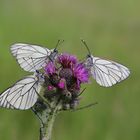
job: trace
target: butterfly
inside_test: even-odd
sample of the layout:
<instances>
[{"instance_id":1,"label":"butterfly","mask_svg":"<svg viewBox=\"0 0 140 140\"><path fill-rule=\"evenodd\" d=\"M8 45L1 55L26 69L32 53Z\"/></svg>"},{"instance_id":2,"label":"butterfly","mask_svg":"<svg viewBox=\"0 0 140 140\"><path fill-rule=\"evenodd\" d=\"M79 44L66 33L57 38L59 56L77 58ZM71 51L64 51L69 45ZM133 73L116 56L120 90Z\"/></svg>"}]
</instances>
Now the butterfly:
<instances>
[{"instance_id":1,"label":"butterfly","mask_svg":"<svg viewBox=\"0 0 140 140\"><path fill-rule=\"evenodd\" d=\"M60 41L59 40L55 49L53 49L49 50L49 49L41 47L36 45L32 45L20 43L15 44L11 46L11 52L14 57L16 57L17 62L18 62L21 67L22 68L26 71L30 72L34 72L34 70L39 70L48 63L49 60L52 61L56 58L58 53L57 48L58 45Z\"/></svg>"},{"instance_id":2,"label":"butterfly","mask_svg":"<svg viewBox=\"0 0 140 140\"><path fill-rule=\"evenodd\" d=\"M87 56L86 62L85 63L86 65L90 70L92 76L100 86L109 87L126 79L130 74L130 70L126 67L121 64L118 63L110 60L106 60L98 57L94 57L91 53L85 41L83 39L82 41L83 43L86 47L89 53Z\"/></svg>"},{"instance_id":3,"label":"butterfly","mask_svg":"<svg viewBox=\"0 0 140 140\"><path fill-rule=\"evenodd\" d=\"M57 47L60 41L58 41L58 42L55 49L49 50L50 49L40 47L40 46L25 44L20 43L12 45L11 48L12 55L15 56L17 60L20 65L25 71L34 72L34 74L26 77L18 81L12 86L3 92L0 96L0 107L3 107L11 109L16 109L25 110L30 108L36 103L41 89L41 85L44 83L44 79L43 74L42 74L37 70L40 70L49 60L52 61L54 60L58 53L57 48Z\"/></svg>"},{"instance_id":4,"label":"butterfly","mask_svg":"<svg viewBox=\"0 0 140 140\"><path fill-rule=\"evenodd\" d=\"M37 71L33 74L35 75L32 75L25 77L22 79L18 81L12 86L10 87L6 90L0 95L0 107L8 108L9 109L13 109L26 110L32 107L37 101L39 95L40 89L41 91L41 86L44 81L43 75Z\"/></svg>"}]
</instances>

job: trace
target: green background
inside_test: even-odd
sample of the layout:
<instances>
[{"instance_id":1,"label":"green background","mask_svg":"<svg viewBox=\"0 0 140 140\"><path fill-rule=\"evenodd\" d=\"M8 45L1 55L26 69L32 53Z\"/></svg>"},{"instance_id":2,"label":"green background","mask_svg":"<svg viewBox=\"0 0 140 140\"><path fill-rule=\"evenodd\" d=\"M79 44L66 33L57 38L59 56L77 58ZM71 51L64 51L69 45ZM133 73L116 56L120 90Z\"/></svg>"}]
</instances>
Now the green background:
<instances>
[{"instance_id":1,"label":"green background","mask_svg":"<svg viewBox=\"0 0 140 140\"><path fill-rule=\"evenodd\" d=\"M30 74L23 71L16 62L9 51L10 45L19 42L32 44L36 44L50 48L54 48L58 39L63 39L66 41L59 48L59 52L67 52L75 54L82 60L87 54L86 50L80 41L80 38L85 39L88 45L95 56L99 56L119 62L130 68L131 72L131 76L125 81L110 88L104 88L99 86L95 81L91 79L91 83L82 87L88 87L81 99L80 105L86 105L92 102L98 101L100 103L93 107L73 113L69 112L61 113L56 120L53 133L53 140L132 140L136 140L140 139L140 62L139 64L140 56L140 0L59 0L0 0L0 92L1 92L24 76ZM0 140L38 140L39 130L39 125L37 120L31 111L17 111L2 109L0 109Z\"/></svg>"}]
</instances>

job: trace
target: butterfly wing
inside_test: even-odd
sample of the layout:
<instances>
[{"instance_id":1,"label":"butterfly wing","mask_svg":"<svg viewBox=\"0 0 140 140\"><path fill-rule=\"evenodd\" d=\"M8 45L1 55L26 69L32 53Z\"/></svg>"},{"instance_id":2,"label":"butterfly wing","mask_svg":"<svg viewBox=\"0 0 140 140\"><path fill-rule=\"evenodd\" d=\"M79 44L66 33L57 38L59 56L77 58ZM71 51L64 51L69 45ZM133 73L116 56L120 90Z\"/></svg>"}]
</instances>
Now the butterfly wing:
<instances>
[{"instance_id":1,"label":"butterfly wing","mask_svg":"<svg viewBox=\"0 0 140 140\"><path fill-rule=\"evenodd\" d=\"M93 77L99 85L106 87L109 87L125 79L129 76L130 72L128 68L120 64L109 60L105 60L98 57L93 57L92 55L92 62L91 73Z\"/></svg>"},{"instance_id":2,"label":"butterfly wing","mask_svg":"<svg viewBox=\"0 0 140 140\"><path fill-rule=\"evenodd\" d=\"M3 107L12 109L16 109L25 110L31 108L36 102L38 98L38 93L40 92L41 86L38 81L37 78L38 77L32 76L28 76L14 84L13 86L8 89L0 95L0 107Z\"/></svg>"},{"instance_id":3,"label":"butterfly wing","mask_svg":"<svg viewBox=\"0 0 140 140\"><path fill-rule=\"evenodd\" d=\"M47 60L47 58L51 53L51 51L49 49L40 47L40 46L26 44L18 43L20 44L15 44L11 46L11 51L13 55L14 56L15 56L17 60L21 67L22 68L26 71L33 72L36 70L37 70L41 69L43 65L44 65Z\"/></svg>"},{"instance_id":4,"label":"butterfly wing","mask_svg":"<svg viewBox=\"0 0 140 140\"><path fill-rule=\"evenodd\" d=\"M10 90L10 88L8 89L3 93L0 95L0 107L11 109L15 109L15 107L10 104L7 100L7 97Z\"/></svg>"}]
</instances>

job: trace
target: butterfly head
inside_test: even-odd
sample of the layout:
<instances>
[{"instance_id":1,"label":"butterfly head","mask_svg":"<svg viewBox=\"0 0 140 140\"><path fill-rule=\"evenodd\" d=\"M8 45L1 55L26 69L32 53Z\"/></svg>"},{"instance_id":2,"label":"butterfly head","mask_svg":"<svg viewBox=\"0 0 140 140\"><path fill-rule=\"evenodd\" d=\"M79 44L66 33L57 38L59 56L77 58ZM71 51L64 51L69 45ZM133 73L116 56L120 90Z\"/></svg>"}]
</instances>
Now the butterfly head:
<instances>
[{"instance_id":1,"label":"butterfly head","mask_svg":"<svg viewBox=\"0 0 140 140\"><path fill-rule=\"evenodd\" d=\"M85 64L86 64L87 67L89 67L93 66L93 60L94 60L92 55L87 55Z\"/></svg>"},{"instance_id":2,"label":"butterfly head","mask_svg":"<svg viewBox=\"0 0 140 140\"><path fill-rule=\"evenodd\" d=\"M58 54L58 52L57 48L53 49L52 48L52 53L57 54Z\"/></svg>"},{"instance_id":3,"label":"butterfly head","mask_svg":"<svg viewBox=\"0 0 140 140\"><path fill-rule=\"evenodd\" d=\"M91 59L92 55L91 54L87 54L86 59Z\"/></svg>"},{"instance_id":4,"label":"butterfly head","mask_svg":"<svg viewBox=\"0 0 140 140\"><path fill-rule=\"evenodd\" d=\"M50 52L50 56L49 57L52 62L55 58L56 60L56 58L58 54L58 50L55 48L56 49L51 49Z\"/></svg>"}]
</instances>

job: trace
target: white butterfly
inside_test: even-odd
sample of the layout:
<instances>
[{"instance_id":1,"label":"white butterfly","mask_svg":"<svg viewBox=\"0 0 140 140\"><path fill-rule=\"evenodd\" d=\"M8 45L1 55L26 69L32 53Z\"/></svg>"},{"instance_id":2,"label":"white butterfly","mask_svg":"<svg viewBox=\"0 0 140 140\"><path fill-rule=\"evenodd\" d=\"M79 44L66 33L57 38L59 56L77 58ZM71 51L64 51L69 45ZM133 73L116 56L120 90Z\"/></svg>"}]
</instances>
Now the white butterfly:
<instances>
[{"instance_id":1,"label":"white butterfly","mask_svg":"<svg viewBox=\"0 0 140 140\"><path fill-rule=\"evenodd\" d=\"M126 67L120 64L113 61L102 59L98 57L94 57L91 53L85 41L83 40L81 40L83 44L84 44L88 51L89 55L87 55L87 58L85 63L88 68L90 68L91 74L98 84L105 87L109 87L119 82L120 82L125 79L130 75L130 70Z\"/></svg>"},{"instance_id":2,"label":"white butterfly","mask_svg":"<svg viewBox=\"0 0 140 140\"><path fill-rule=\"evenodd\" d=\"M41 89L41 86L44 81L44 79L41 74L37 73L33 74L35 75L28 76L17 82L12 86L5 91L0 95L0 107L8 108L11 109L15 109L26 110L32 107L36 102L38 98L38 95Z\"/></svg>"},{"instance_id":3,"label":"white butterfly","mask_svg":"<svg viewBox=\"0 0 140 140\"><path fill-rule=\"evenodd\" d=\"M89 66L91 71L91 73L93 77L99 85L106 87L109 87L119 82L120 82L125 79L129 76L130 72L128 68L120 64L113 61L102 59L98 57L94 57L93 55L89 55L86 61L87 66Z\"/></svg>"},{"instance_id":4,"label":"white butterfly","mask_svg":"<svg viewBox=\"0 0 140 140\"><path fill-rule=\"evenodd\" d=\"M55 47L55 49L48 50L50 49L39 47L41 46L33 45L19 43L17 44L15 44L11 46L11 51L14 57L15 56L17 60L17 61L24 70L30 72L34 72L34 70L40 70L49 60L53 61L56 57L58 53L58 52Z\"/></svg>"}]
</instances>

